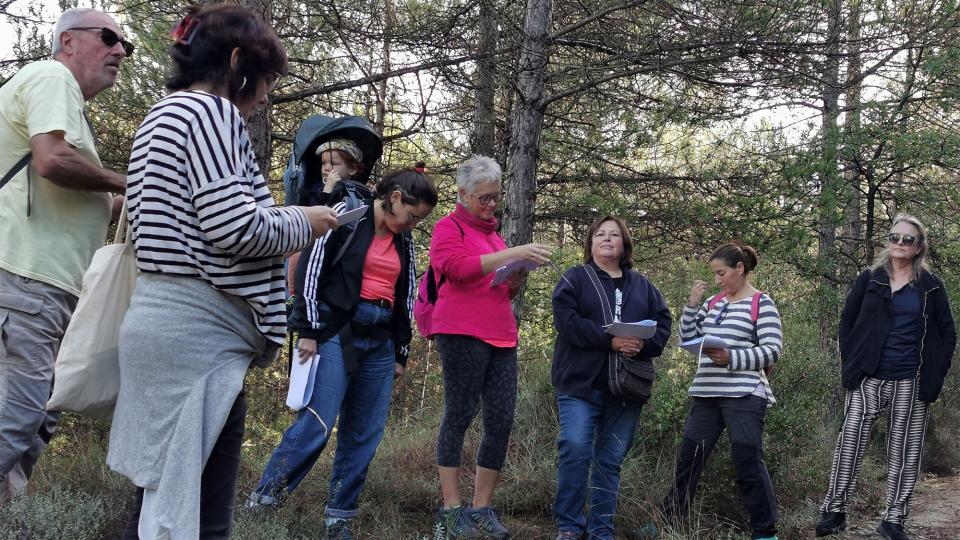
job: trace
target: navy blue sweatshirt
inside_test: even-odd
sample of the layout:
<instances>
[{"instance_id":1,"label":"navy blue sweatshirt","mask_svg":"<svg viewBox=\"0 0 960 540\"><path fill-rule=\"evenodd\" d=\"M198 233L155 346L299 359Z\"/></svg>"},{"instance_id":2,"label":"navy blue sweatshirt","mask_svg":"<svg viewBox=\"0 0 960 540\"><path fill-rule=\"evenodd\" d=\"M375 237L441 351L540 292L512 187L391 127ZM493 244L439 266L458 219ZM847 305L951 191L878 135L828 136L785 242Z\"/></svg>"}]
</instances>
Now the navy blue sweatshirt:
<instances>
[{"instance_id":1,"label":"navy blue sweatshirt","mask_svg":"<svg viewBox=\"0 0 960 540\"><path fill-rule=\"evenodd\" d=\"M558 333L554 351L551 378L557 394L589 399L595 379L607 368L608 356L612 349L612 336L603 331L604 319L601 302L584 268L577 266L568 270L555 288L552 299L554 325ZM637 357L650 359L659 357L670 336L672 321L671 315L663 296L649 280L637 272L623 268L624 281L622 292L621 322L635 322L648 319L658 322L656 334L647 340ZM615 286L612 278L591 261L598 275L611 307L615 305Z\"/></svg>"}]
</instances>

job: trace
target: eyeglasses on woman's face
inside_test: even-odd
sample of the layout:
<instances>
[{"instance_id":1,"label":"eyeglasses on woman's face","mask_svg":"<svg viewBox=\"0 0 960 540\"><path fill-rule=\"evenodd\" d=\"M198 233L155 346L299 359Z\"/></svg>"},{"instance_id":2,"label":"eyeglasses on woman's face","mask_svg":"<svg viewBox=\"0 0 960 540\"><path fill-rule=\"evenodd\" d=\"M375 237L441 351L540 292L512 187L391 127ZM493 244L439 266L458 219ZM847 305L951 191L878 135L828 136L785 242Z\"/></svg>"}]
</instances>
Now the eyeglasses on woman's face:
<instances>
[{"instance_id":1,"label":"eyeglasses on woman's face","mask_svg":"<svg viewBox=\"0 0 960 540\"><path fill-rule=\"evenodd\" d=\"M492 203L498 203L503 200L506 194L506 191L499 191L499 192L488 194L482 195L478 195L474 193L470 193L471 196L476 197L478 201L481 205L486 206Z\"/></svg>"},{"instance_id":2,"label":"eyeglasses on woman's face","mask_svg":"<svg viewBox=\"0 0 960 540\"><path fill-rule=\"evenodd\" d=\"M911 235L906 234L894 233L890 233L888 236L888 240L891 245L901 243L906 246L911 246L916 242L916 237Z\"/></svg>"},{"instance_id":3,"label":"eyeglasses on woman's face","mask_svg":"<svg viewBox=\"0 0 960 540\"><path fill-rule=\"evenodd\" d=\"M66 30L69 31L79 30L88 31L99 31L101 40L106 46L111 48L119 42L122 46L126 57L131 57L136 47L131 42L120 37L112 29L105 27L74 27Z\"/></svg>"}]
</instances>

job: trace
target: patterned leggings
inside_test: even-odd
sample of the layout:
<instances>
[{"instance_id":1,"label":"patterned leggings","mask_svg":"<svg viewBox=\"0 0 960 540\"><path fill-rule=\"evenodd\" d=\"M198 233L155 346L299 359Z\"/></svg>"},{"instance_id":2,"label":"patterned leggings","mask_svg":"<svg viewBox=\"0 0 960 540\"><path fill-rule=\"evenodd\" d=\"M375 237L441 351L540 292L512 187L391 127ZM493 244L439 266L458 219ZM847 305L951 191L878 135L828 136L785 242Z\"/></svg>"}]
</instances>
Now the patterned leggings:
<instances>
[{"instance_id":1,"label":"patterned leggings","mask_svg":"<svg viewBox=\"0 0 960 540\"><path fill-rule=\"evenodd\" d=\"M477 466L500 471L504 463L514 418L517 390L517 355L515 347L507 348L494 347L480 340L469 336L440 334L435 337L441 360L444 386L444 408L437 443L437 465L444 467L460 467L465 433L478 412L482 409L482 436L477 454Z\"/></svg>"},{"instance_id":2,"label":"patterned leggings","mask_svg":"<svg viewBox=\"0 0 960 540\"><path fill-rule=\"evenodd\" d=\"M858 390L848 392L844 424L837 443L830 479L829 489L821 508L822 512L846 512L847 501L854 489L873 423L882 410L889 407L889 421L887 447L887 471L886 510L882 513L883 520L903 524L908 515L910 502L920 469L923 444L928 415L928 404L917 400L917 379L895 380L884 380L866 377Z\"/></svg>"}]
</instances>

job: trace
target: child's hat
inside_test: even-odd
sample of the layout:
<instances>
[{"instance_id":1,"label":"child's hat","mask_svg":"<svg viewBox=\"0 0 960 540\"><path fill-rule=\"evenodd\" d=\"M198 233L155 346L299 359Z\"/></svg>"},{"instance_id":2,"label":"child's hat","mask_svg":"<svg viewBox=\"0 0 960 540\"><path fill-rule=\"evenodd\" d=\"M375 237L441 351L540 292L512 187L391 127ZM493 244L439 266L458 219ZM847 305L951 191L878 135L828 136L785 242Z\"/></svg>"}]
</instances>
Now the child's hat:
<instances>
[{"instance_id":1,"label":"child's hat","mask_svg":"<svg viewBox=\"0 0 960 540\"><path fill-rule=\"evenodd\" d=\"M318 157L325 151L339 150L347 154L358 163L363 163L363 155L358 145L352 140L341 138L336 138L324 142L318 146L315 153Z\"/></svg>"}]
</instances>

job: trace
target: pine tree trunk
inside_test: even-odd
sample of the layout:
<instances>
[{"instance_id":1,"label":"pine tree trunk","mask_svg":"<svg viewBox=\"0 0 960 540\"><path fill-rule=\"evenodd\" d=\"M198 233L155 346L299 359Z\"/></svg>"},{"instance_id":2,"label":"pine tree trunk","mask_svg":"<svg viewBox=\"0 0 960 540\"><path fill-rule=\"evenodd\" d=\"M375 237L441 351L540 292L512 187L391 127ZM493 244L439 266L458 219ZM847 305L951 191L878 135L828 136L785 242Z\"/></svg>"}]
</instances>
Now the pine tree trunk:
<instances>
[{"instance_id":1,"label":"pine tree trunk","mask_svg":"<svg viewBox=\"0 0 960 540\"><path fill-rule=\"evenodd\" d=\"M257 108L252 112L247 120L247 128L251 139L251 143L257 159L258 165L263 176L269 181L272 158L271 124L270 117L270 106L269 101L266 106ZM251 11L261 16L269 24L266 6L262 0L243 0L242 5Z\"/></svg>"},{"instance_id":2,"label":"pine tree trunk","mask_svg":"<svg viewBox=\"0 0 960 540\"><path fill-rule=\"evenodd\" d=\"M492 0L480 0L480 31L479 52L484 56L478 61L476 79L476 91L473 124L471 138L471 153L489 156L495 156L495 111L494 107L495 91L496 61L494 55L497 44L497 28L496 9Z\"/></svg>"},{"instance_id":3,"label":"pine tree trunk","mask_svg":"<svg viewBox=\"0 0 960 540\"><path fill-rule=\"evenodd\" d=\"M551 21L552 0L528 0L527 5L516 86L517 92L516 112L511 132L509 159L507 169L507 193L503 221L503 235L507 245L514 246L529 243L532 239L534 211L537 185L536 176L540 137L545 108L544 89L550 46L548 34Z\"/></svg>"},{"instance_id":4,"label":"pine tree trunk","mask_svg":"<svg viewBox=\"0 0 960 540\"><path fill-rule=\"evenodd\" d=\"M827 12L827 54L822 95L822 166L820 172L819 252L821 279L819 290L821 298L819 318L820 348L824 354L834 354L836 349L834 331L838 310L838 291L836 285L838 254L836 247L837 228L840 222L842 179L838 170L839 114L839 99L841 90L839 79L841 19L840 0L829 0L825 5Z\"/></svg>"}]
</instances>

